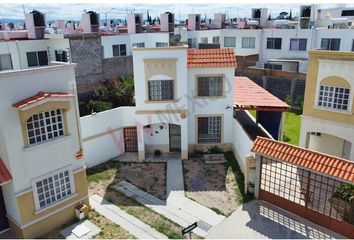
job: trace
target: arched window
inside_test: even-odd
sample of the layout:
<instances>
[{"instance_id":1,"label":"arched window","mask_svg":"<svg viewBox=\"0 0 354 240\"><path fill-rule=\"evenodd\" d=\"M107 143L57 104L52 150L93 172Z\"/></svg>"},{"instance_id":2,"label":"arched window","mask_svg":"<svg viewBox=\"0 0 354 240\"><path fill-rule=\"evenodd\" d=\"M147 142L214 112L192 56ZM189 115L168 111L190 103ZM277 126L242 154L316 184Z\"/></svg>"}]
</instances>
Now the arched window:
<instances>
[{"instance_id":1,"label":"arched window","mask_svg":"<svg viewBox=\"0 0 354 240\"><path fill-rule=\"evenodd\" d=\"M340 110L345 110L345 111L349 110L350 98L351 94L350 87L349 83L344 79L337 77L329 77L324 79L320 82L317 105L321 107L330 108Z\"/></svg>"},{"instance_id":2,"label":"arched window","mask_svg":"<svg viewBox=\"0 0 354 240\"><path fill-rule=\"evenodd\" d=\"M63 109L53 109L51 110L42 112L32 115L27 121L26 125L29 145L32 145L51 140L65 135L64 131L63 120Z\"/></svg>"}]
</instances>

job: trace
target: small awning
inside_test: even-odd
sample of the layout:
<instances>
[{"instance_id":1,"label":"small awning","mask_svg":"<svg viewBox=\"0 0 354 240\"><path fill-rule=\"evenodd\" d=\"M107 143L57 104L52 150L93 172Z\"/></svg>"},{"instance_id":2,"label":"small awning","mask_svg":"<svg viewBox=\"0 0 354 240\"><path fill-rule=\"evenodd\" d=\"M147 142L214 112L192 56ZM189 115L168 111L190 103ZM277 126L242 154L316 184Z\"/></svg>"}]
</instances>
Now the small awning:
<instances>
[{"instance_id":1,"label":"small awning","mask_svg":"<svg viewBox=\"0 0 354 240\"><path fill-rule=\"evenodd\" d=\"M73 94L60 92L38 92L37 94L33 96L20 101L14 104L13 103L13 107L20 109L44 100L47 99L66 98L70 98L74 96Z\"/></svg>"},{"instance_id":2,"label":"small awning","mask_svg":"<svg viewBox=\"0 0 354 240\"><path fill-rule=\"evenodd\" d=\"M12 176L9 171L2 159L0 157L0 186L5 184L11 181L12 180Z\"/></svg>"},{"instance_id":3,"label":"small awning","mask_svg":"<svg viewBox=\"0 0 354 240\"><path fill-rule=\"evenodd\" d=\"M266 111L283 112L288 110L289 105L284 102L266 90L255 83L247 77L235 77L233 94L234 96L234 109L255 110L262 111Z\"/></svg>"}]
</instances>

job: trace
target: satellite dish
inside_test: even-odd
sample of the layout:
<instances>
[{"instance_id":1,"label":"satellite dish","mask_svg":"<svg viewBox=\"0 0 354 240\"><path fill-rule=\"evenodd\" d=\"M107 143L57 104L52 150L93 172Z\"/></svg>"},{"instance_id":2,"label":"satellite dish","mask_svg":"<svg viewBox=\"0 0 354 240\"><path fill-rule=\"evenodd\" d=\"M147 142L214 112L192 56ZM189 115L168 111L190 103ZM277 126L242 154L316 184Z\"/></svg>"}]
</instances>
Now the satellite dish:
<instances>
[{"instance_id":1,"label":"satellite dish","mask_svg":"<svg viewBox=\"0 0 354 240\"><path fill-rule=\"evenodd\" d=\"M8 23L7 26L9 29L10 30L14 30L15 28L14 23Z\"/></svg>"},{"instance_id":2,"label":"satellite dish","mask_svg":"<svg viewBox=\"0 0 354 240\"><path fill-rule=\"evenodd\" d=\"M174 43L178 43L181 39L181 35L179 34L175 34L177 35L173 35L170 40L170 42Z\"/></svg>"}]
</instances>

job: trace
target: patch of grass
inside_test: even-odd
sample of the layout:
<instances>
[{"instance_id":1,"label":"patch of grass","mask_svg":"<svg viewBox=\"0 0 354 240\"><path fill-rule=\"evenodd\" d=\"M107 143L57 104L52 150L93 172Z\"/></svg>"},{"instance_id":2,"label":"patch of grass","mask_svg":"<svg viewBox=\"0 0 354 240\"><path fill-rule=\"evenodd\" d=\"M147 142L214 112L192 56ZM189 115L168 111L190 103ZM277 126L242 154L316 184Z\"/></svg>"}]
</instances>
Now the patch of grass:
<instances>
[{"instance_id":1,"label":"patch of grass","mask_svg":"<svg viewBox=\"0 0 354 240\"><path fill-rule=\"evenodd\" d=\"M92 182L99 182L104 180L108 180L112 178L115 174L117 170L118 167L119 169L119 163L115 162L114 162L110 160L110 161L105 162L94 167L87 169L87 179L89 183Z\"/></svg>"},{"instance_id":2,"label":"patch of grass","mask_svg":"<svg viewBox=\"0 0 354 240\"><path fill-rule=\"evenodd\" d=\"M299 111L293 110L289 110L289 111L285 113L284 134L284 141L294 145L298 145L299 143L299 139L301 123L301 114Z\"/></svg>"},{"instance_id":3,"label":"patch of grass","mask_svg":"<svg viewBox=\"0 0 354 240\"><path fill-rule=\"evenodd\" d=\"M225 217L225 214L220 210L217 208L213 207L209 209L211 209L211 210L220 215L224 215Z\"/></svg>"},{"instance_id":4,"label":"patch of grass","mask_svg":"<svg viewBox=\"0 0 354 240\"><path fill-rule=\"evenodd\" d=\"M237 161L233 155L234 154L230 151L229 151L224 154L225 158L227 161L227 167L229 172L230 167L235 175L235 178L237 183L237 187L235 190L237 195L237 199L240 204L245 203L249 201L254 199L254 198L253 194L247 193L249 194L245 194L244 181L244 176L240 169L239 165L238 165Z\"/></svg>"},{"instance_id":5,"label":"patch of grass","mask_svg":"<svg viewBox=\"0 0 354 240\"><path fill-rule=\"evenodd\" d=\"M89 218L88 219L98 227L101 229L101 232L93 237L95 239L107 239L111 238L118 239L135 239L135 237L118 225L112 222L93 210L91 210L89 214Z\"/></svg>"}]
</instances>

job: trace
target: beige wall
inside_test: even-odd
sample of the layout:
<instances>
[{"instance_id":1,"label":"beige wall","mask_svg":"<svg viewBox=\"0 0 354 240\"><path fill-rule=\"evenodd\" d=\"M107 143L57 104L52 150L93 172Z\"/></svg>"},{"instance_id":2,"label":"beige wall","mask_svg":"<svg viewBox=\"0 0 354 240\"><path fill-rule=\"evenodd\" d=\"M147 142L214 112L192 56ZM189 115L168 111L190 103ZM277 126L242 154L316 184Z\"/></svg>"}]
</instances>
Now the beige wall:
<instances>
[{"instance_id":1,"label":"beige wall","mask_svg":"<svg viewBox=\"0 0 354 240\"><path fill-rule=\"evenodd\" d=\"M88 190L87 183L86 172L84 170L74 174L75 187L77 195L71 199L65 200L59 204L49 208L42 212L36 214L35 202L34 201L33 192L30 192L21 196L17 197L17 203L19 208L20 216L20 224L26 224L39 218L49 214L66 206L77 202L81 199L86 199L82 202L88 203ZM67 222L74 218L74 207L80 203L77 203L72 206L58 212L48 217L21 230L20 226L11 221L11 229L16 235L20 237L31 238L38 237Z\"/></svg>"},{"instance_id":2,"label":"beige wall","mask_svg":"<svg viewBox=\"0 0 354 240\"><path fill-rule=\"evenodd\" d=\"M303 115L310 116L322 119L327 120L343 123L354 125L354 115L344 114L343 113L324 110L319 109L314 107L316 101L315 101L317 81L319 66L319 59L343 60L348 61L354 61L354 52L345 52L323 51L309 51L308 71L306 80L305 97L304 107L303 111ZM323 79L326 83L337 86L341 87L346 85L345 81L341 78L335 76ZM350 111L353 112L354 110L354 103ZM352 95L352 99L354 89L351 89Z\"/></svg>"},{"instance_id":3,"label":"beige wall","mask_svg":"<svg viewBox=\"0 0 354 240\"><path fill-rule=\"evenodd\" d=\"M321 136L311 135L310 134L309 141L309 145L308 147L309 149L325 153L339 157L342 157L344 142L346 140L334 136L322 133L321 132Z\"/></svg>"}]
</instances>

